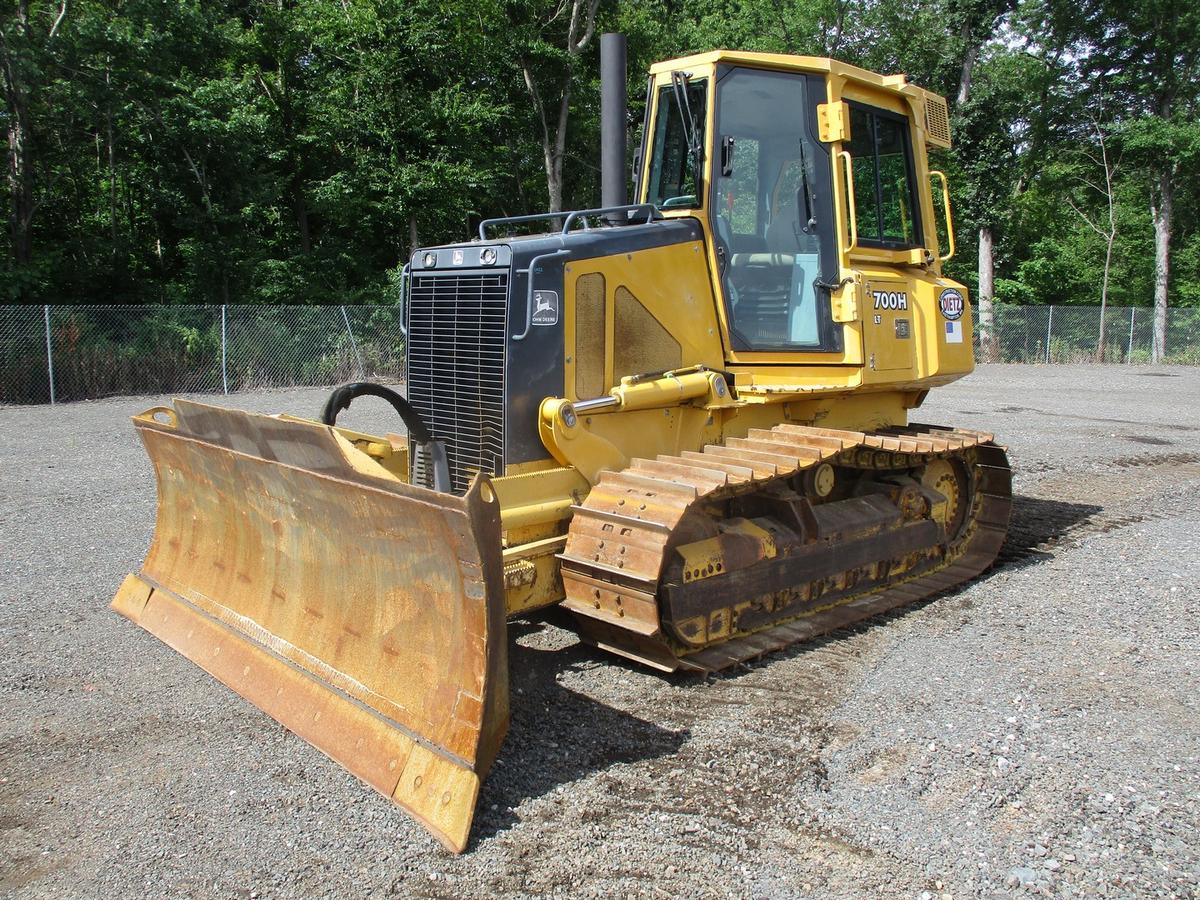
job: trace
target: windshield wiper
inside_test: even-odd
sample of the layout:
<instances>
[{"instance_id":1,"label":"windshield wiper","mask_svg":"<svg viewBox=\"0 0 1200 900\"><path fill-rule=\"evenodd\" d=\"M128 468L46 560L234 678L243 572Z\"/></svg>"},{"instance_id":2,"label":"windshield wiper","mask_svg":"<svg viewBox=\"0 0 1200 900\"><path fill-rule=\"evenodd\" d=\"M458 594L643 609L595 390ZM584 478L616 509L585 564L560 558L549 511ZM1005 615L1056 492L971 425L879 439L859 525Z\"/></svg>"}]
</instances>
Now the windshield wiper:
<instances>
[{"instance_id":1,"label":"windshield wiper","mask_svg":"<svg viewBox=\"0 0 1200 900\"><path fill-rule=\"evenodd\" d=\"M807 175L807 163L804 138L802 136L799 141L802 189L804 198L805 225L802 230L807 234L811 234L817 223L813 213L812 198Z\"/></svg>"},{"instance_id":2,"label":"windshield wiper","mask_svg":"<svg viewBox=\"0 0 1200 900\"><path fill-rule=\"evenodd\" d=\"M686 72L677 71L672 73L672 86L676 105L679 110L686 137L688 153L694 158L695 165L699 167L702 157L702 145L697 130L696 120L690 105L689 91L690 77Z\"/></svg>"}]
</instances>

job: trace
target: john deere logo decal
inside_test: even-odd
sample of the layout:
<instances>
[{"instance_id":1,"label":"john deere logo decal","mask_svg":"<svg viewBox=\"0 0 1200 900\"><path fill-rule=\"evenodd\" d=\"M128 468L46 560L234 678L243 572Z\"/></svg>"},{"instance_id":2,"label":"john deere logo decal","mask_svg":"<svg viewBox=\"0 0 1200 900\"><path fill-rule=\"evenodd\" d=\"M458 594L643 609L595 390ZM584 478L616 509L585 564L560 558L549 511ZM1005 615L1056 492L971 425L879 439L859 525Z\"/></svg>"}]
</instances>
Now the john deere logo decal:
<instances>
[{"instance_id":1,"label":"john deere logo decal","mask_svg":"<svg viewBox=\"0 0 1200 900\"><path fill-rule=\"evenodd\" d=\"M941 313L947 320L954 321L960 319L964 311L965 304L961 292L953 288L947 288L942 291L939 297L939 305Z\"/></svg>"},{"instance_id":2,"label":"john deere logo decal","mask_svg":"<svg viewBox=\"0 0 1200 900\"><path fill-rule=\"evenodd\" d=\"M533 325L544 326L550 326L558 324L559 306L558 292L542 290L533 292L534 308L531 315L531 321Z\"/></svg>"}]
</instances>

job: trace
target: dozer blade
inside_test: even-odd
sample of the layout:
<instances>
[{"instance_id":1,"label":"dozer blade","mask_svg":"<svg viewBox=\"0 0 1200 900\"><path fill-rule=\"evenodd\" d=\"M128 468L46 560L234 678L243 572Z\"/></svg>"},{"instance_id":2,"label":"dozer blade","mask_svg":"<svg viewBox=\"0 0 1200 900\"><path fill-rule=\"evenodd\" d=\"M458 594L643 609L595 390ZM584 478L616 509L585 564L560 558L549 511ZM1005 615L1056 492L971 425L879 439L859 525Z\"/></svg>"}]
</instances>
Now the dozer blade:
<instances>
[{"instance_id":1,"label":"dozer blade","mask_svg":"<svg viewBox=\"0 0 1200 900\"><path fill-rule=\"evenodd\" d=\"M477 478L463 498L402 483L330 427L182 401L133 417L155 469L158 489L157 526L142 571L127 577L112 602L113 608L142 626L411 813L450 850L465 849L480 783L499 749L509 720L499 505L487 479Z\"/></svg>"}]
</instances>

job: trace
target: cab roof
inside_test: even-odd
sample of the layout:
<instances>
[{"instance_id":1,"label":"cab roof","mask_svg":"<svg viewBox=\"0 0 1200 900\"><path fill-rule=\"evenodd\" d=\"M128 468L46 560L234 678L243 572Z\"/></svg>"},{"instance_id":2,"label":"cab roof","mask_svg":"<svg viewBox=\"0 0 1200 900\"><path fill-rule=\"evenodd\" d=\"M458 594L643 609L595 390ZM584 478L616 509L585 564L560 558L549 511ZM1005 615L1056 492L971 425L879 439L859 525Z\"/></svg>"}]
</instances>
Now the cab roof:
<instances>
[{"instance_id":1,"label":"cab roof","mask_svg":"<svg viewBox=\"0 0 1200 900\"><path fill-rule=\"evenodd\" d=\"M710 66L720 63L749 66L774 70L831 74L878 88L902 93L909 84L908 78L905 74L881 75L831 58L720 49L668 60L653 64L649 74L654 75L682 69L691 66Z\"/></svg>"}]
</instances>

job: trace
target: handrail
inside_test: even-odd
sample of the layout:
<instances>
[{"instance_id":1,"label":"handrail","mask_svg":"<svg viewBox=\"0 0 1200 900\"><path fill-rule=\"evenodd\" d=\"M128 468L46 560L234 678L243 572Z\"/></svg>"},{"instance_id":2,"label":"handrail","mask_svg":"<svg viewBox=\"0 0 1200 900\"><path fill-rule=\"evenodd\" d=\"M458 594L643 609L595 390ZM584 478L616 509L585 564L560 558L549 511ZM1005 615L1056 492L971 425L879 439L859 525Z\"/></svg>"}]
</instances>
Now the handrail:
<instances>
[{"instance_id":1,"label":"handrail","mask_svg":"<svg viewBox=\"0 0 1200 900\"><path fill-rule=\"evenodd\" d=\"M537 255L532 258L526 271L527 277L526 316L525 328L520 334L511 336L512 341L522 341L527 337L532 327L534 284L534 275L540 262L548 259L570 255L566 249L560 249Z\"/></svg>"},{"instance_id":2,"label":"handrail","mask_svg":"<svg viewBox=\"0 0 1200 900\"><path fill-rule=\"evenodd\" d=\"M408 332L405 322L409 311L409 292L411 285L411 263L407 263L402 267L400 286L400 303L401 309L399 319L399 325L402 335L407 338Z\"/></svg>"},{"instance_id":3,"label":"handrail","mask_svg":"<svg viewBox=\"0 0 1200 900\"><path fill-rule=\"evenodd\" d=\"M838 153L838 157L844 161L846 180L846 201L851 235L846 250L850 252L858 247L858 237L855 196L851 153L843 150Z\"/></svg>"},{"instance_id":4,"label":"handrail","mask_svg":"<svg viewBox=\"0 0 1200 900\"><path fill-rule=\"evenodd\" d=\"M942 183L942 189L949 253L939 256L939 261L946 262L955 255L956 249L947 176L941 170L930 170L930 176L939 178Z\"/></svg>"},{"instance_id":5,"label":"handrail","mask_svg":"<svg viewBox=\"0 0 1200 900\"><path fill-rule=\"evenodd\" d=\"M648 219L653 217L656 209L652 203L642 203L574 211L569 213L562 229L563 234L568 233L573 223L582 218L642 210L647 213Z\"/></svg>"},{"instance_id":6,"label":"handrail","mask_svg":"<svg viewBox=\"0 0 1200 900\"><path fill-rule=\"evenodd\" d=\"M649 218L653 218L656 210L653 204L646 203L613 207L609 207L571 211L550 212L513 216L490 218L480 222L478 233L481 240L487 240L486 230L491 227L503 224L512 224L562 218L566 219L559 233L566 234L574 222L582 217L586 217L638 210L645 210Z\"/></svg>"},{"instance_id":7,"label":"handrail","mask_svg":"<svg viewBox=\"0 0 1200 900\"><path fill-rule=\"evenodd\" d=\"M491 226L535 221L562 217L565 213L546 212L542 213L513 216L491 218L481 221L478 230L480 240L487 240L486 229Z\"/></svg>"}]
</instances>

